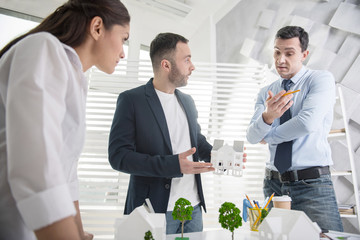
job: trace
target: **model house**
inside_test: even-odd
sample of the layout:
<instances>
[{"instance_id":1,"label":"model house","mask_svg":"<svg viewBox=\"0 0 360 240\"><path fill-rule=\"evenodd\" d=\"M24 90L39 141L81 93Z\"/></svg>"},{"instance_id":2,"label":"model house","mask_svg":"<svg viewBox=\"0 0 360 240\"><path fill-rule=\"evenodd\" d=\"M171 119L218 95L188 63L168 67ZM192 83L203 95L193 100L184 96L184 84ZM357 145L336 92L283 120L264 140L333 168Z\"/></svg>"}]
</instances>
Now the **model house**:
<instances>
[{"instance_id":1,"label":"model house","mask_svg":"<svg viewBox=\"0 0 360 240\"><path fill-rule=\"evenodd\" d=\"M276 208L272 208L269 214L263 221L259 227L259 240L292 240L315 239L319 239L321 231L320 227L316 223L311 221L306 214L302 211L291 210Z\"/></svg>"},{"instance_id":2,"label":"model house","mask_svg":"<svg viewBox=\"0 0 360 240\"><path fill-rule=\"evenodd\" d=\"M155 240L166 240L166 223L165 214L151 213L146 206L140 206L133 211L130 215L125 216L120 219L116 219L115 224L115 240L124 240L122 239L131 240L135 240L144 239L145 233L150 230Z\"/></svg>"},{"instance_id":3,"label":"model house","mask_svg":"<svg viewBox=\"0 0 360 240\"><path fill-rule=\"evenodd\" d=\"M226 144L224 146L224 140L215 139L212 151L211 152L211 162L215 169L214 173L217 174L229 175L238 176L242 176L243 170L243 153L244 141L234 141L233 146L230 146Z\"/></svg>"}]
</instances>

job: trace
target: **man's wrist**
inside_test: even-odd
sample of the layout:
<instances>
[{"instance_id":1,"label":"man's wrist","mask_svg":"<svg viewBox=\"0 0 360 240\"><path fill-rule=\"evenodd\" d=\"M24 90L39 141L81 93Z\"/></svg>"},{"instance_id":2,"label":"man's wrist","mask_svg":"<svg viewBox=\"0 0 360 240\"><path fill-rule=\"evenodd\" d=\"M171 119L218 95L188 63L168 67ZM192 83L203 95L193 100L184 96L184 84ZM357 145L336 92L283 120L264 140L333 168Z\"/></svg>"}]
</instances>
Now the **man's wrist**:
<instances>
[{"instance_id":1,"label":"man's wrist","mask_svg":"<svg viewBox=\"0 0 360 240\"><path fill-rule=\"evenodd\" d=\"M264 112L262 115L262 118L265 124L266 123L268 125L272 125L273 121L272 119L267 118L266 114Z\"/></svg>"}]
</instances>

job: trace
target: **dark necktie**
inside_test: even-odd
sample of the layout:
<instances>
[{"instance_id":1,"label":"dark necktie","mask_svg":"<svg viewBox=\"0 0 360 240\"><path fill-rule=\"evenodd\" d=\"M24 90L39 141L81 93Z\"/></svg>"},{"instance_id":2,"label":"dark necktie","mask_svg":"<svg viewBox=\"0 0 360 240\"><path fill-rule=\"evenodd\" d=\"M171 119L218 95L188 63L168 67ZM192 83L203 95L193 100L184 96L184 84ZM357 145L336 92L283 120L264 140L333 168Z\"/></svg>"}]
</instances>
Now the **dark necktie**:
<instances>
[{"instance_id":1,"label":"dark necktie","mask_svg":"<svg viewBox=\"0 0 360 240\"><path fill-rule=\"evenodd\" d=\"M289 142L284 142L277 145L274 161L275 166L281 174L288 170L291 167L292 163L292 149L293 141L287 141ZM280 125L282 124L291 118L291 113L289 108L280 118ZM292 82L291 80L283 80L284 89L287 91L290 89L290 86Z\"/></svg>"}]
</instances>

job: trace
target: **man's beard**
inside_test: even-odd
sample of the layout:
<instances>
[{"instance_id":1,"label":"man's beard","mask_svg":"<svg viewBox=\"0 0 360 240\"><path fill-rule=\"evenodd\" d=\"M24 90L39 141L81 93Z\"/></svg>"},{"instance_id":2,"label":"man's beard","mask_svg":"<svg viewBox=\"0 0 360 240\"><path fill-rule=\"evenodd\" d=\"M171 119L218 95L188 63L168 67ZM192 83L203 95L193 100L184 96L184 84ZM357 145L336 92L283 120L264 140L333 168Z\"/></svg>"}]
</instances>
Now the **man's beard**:
<instances>
[{"instance_id":1,"label":"man's beard","mask_svg":"<svg viewBox=\"0 0 360 240\"><path fill-rule=\"evenodd\" d=\"M187 84L187 76L180 73L180 72L175 62L171 61L170 62L172 67L171 70L169 77L170 82L176 86L174 87L179 87L186 86Z\"/></svg>"}]
</instances>

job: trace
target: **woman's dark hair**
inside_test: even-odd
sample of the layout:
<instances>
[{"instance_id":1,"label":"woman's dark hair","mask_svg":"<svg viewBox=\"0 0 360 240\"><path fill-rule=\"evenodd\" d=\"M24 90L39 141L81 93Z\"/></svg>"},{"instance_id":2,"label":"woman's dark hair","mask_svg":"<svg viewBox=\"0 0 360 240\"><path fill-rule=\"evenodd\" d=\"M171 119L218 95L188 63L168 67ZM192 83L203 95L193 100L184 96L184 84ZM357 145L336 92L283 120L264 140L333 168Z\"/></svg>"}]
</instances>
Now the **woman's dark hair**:
<instances>
[{"instance_id":1,"label":"woman's dark hair","mask_svg":"<svg viewBox=\"0 0 360 240\"><path fill-rule=\"evenodd\" d=\"M150 48L150 56L152 63L153 69L156 70L160 66L160 62L165 58L167 58L167 60L171 61L172 55L176 49L176 46L179 41L184 43L188 43L188 39L180 35L173 33L159 33L151 43Z\"/></svg>"},{"instance_id":2,"label":"woman's dark hair","mask_svg":"<svg viewBox=\"0 0 360 240\"><path fill-rule=\"evenodd\" d=\"M296 37L298 37L300 42L302 52L306 50L307 50L309 40L308 33L302 28L298 26L287 26L285 27L284 27L279 30L278 31L276 35L276 39L280 38L281 39L288 39Z\"/></svg>"},{"instance_id":3,"label":"woman's dark hair","mask_svg":"<svg viewBox=\"0 0 360 240\"><path fill-rule=\"evenodd\" d=\"M0 57L15 44L22 39L30 34L41 32L48 32L58 38L61 42L74 48L82 44L85 40L88 26L93 17L98 16L102 18L105 28L109 29L116 24L124 26L130 23L130 16L125 6L118 0L70 0L59 7L51 14L47 17L36 27L23 35L20 36L8 43L0 52Z\"/></svg>"}]
</instances>

